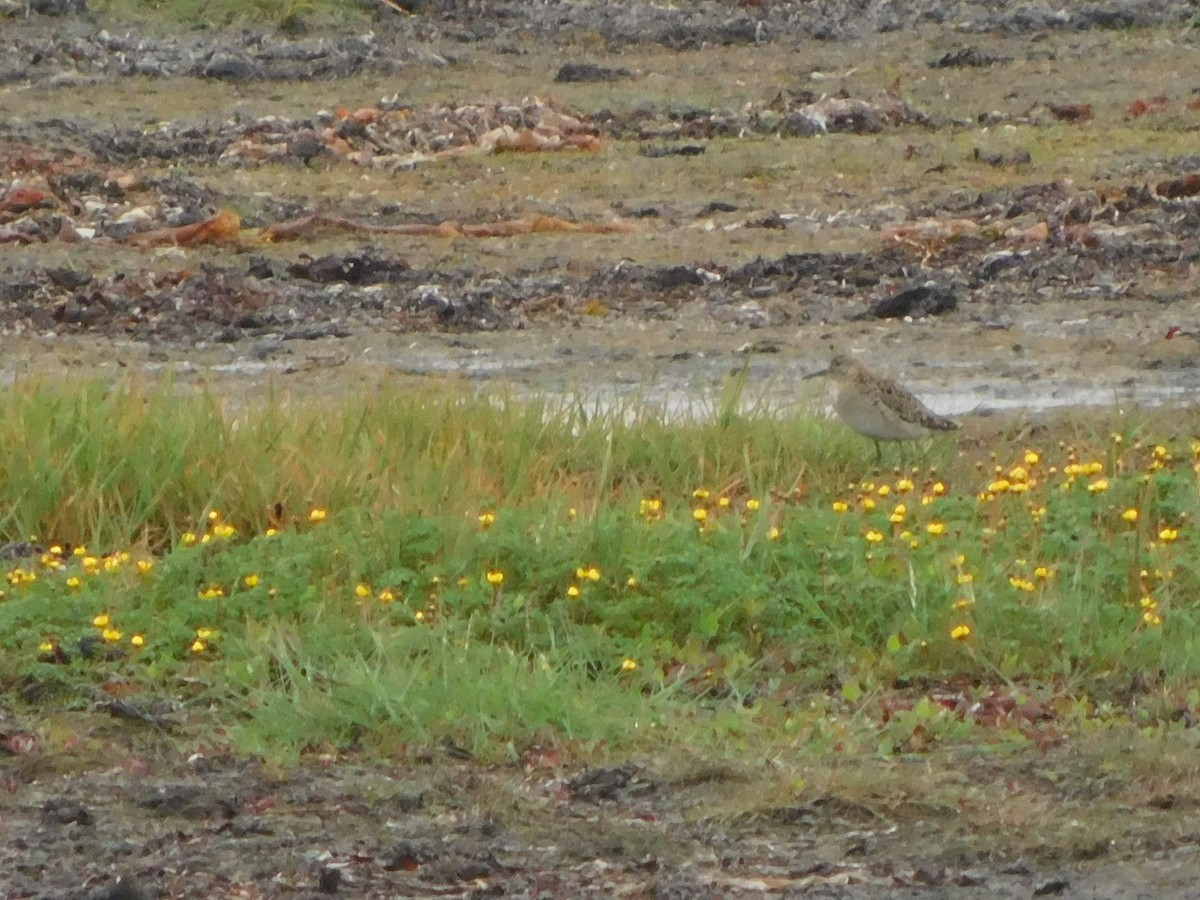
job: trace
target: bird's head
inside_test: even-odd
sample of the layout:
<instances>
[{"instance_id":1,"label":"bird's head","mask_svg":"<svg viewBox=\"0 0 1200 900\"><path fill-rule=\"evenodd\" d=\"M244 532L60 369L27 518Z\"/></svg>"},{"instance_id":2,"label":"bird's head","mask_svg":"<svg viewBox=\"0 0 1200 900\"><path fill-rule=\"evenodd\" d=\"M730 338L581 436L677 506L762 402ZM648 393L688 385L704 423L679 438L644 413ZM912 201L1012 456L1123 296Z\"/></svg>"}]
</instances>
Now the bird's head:
<instances>
[{"instance_id":1,"label":"bird's head","mask_svg":"<svg viewBox=\"0 0 1200 900\"><path fill-rule=\"evenodd\" d=\"M842 352L835 352L826 366L805 376L806 379L827 375L836 378L849 374L858 365L849 354Z\"/></svg>"}]
</instances>

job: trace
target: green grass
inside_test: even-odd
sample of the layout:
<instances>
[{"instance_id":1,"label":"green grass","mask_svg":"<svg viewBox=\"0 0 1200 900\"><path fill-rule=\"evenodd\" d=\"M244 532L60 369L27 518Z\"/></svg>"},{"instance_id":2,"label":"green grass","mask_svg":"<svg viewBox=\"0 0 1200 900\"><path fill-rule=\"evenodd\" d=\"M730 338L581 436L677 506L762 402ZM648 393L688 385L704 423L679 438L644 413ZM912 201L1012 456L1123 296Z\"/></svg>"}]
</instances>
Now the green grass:
<instances>
[{"instance_id":1,"label":"green grass","mask_svg":"<svg viewBox=\"0 0 1200 900\"><path fill-rule=\"evenodd\" d=\"M1197 698L1200 571L1194 548L1200 501L1190 442L1176 438L1159 448L1125 420L1123 435L1077 429L1075 448L998 444L996 458L955 456L952 443L935 444L919 469L872 474L870 446L835 423L744 408L736 380L706 416L682 423L635 406L598 413L583 406L470 395L459 387L300 403L276 395L238 408L170 385L17 386L0 423L0 491L5 539L37 539L45 553L13 562L0 609L0 684L96 685L138 693L184 692L195 706L216 709L244 750L284 757L314 749L365 744L390 754L451 741L484 758L515 758L535 744L625 755L650 743L737 748L756 738L812 749L857 746L888 753L965 740L1008 746L1038 739L1038 725L1010 717L984 723L908 685L948 685L977 694L993 690L1081 726L1094 719L1160 723ZM1154 696L1129 703L1128 684L1147 682Z\"/></svg>"}]
</instances>

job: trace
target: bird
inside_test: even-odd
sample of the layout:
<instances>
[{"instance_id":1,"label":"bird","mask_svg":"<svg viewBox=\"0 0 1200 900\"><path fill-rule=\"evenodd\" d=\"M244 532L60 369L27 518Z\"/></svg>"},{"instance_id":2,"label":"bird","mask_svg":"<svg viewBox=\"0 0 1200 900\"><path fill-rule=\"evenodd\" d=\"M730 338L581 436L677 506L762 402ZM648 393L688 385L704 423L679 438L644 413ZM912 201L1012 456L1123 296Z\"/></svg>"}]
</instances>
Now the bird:
<instances>
[{"instance_id":1,"label":"bird","mask_svg":"<svg viewBox=\"0 0 1200 900\"><path fill-rule=\"evenodd\" d=\"M952 431L961 428L957 422L935 413L913 394L895 381L875 373L845 353L836 353L825 368L809 374L806 379L828 374L837 382L838 388L834 407L839 416L849 427L874 441L877 463L882 459L880 441L902 441L919 439L934 431Z\"/></svg>"}]
</instances>

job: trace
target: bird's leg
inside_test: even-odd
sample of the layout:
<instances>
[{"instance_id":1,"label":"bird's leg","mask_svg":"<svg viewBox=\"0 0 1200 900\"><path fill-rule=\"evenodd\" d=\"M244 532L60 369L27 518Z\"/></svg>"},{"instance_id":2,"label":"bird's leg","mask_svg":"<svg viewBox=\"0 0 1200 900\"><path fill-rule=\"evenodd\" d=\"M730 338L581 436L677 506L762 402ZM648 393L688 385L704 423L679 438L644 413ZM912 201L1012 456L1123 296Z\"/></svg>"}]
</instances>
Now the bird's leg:
<instances>
[{"instance_id":1,"label":"bird's leg","mask_svg":"<svg viewBox=\"0 0 1200 900\"><path fill-rule=\"evenodd\" d=\"M881 446L879 440L874 440L874 442L876 453L876 462L877 466L882 466L882 459Z\"/></svg>"}]
</instances>

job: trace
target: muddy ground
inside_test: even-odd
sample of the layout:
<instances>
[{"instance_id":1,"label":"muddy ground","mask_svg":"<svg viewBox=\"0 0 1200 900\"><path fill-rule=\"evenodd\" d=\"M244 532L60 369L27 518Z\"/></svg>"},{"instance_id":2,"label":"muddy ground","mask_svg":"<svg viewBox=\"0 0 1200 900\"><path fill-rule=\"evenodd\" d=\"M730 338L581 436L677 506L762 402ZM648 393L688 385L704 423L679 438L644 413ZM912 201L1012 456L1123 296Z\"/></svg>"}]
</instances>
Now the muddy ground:
<instances>
[{"instance_id":1,"label":"muddy ground","mask_svg":"<svg viewBox=\"0 0 1200 900\"><path fill-rule=\"evenodd\" d=\"M239 397L265 383L336 394L399 378L459 377L543 392L652 400L680 413L704 406L729 373L749 363L751 393L783 403L814 401L795 384L837 345L912 383L938 411L964 415L968 437L988 413L1076 405L1185 404L1200 384L1200 345L1167 329L1198 328L1200 44L1190 3L746 3L432 3L335 29L291 17L283 27L228 31L111 21L65 1L0 6L0 368L7 379L146 371L217 383ZM1192 763L1137 769L1120 741L1096 757L1068 747L996 760L986 755L847 762L850 780L808 774L820 787L779 802L772 761L737 770L651 760L590 776L534 755L525 766L491 769L445 754L383 766L351 753L282 775L212 748L208 723L166 734L137 721L81 712L49 729L21 699L0 706L4 783L0 877L7 897L440 896L1195 897L1198 796Z\"/></svg>"}]
</instances>

